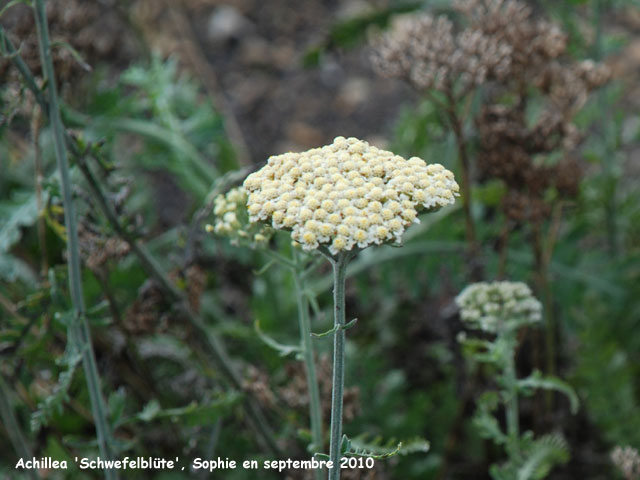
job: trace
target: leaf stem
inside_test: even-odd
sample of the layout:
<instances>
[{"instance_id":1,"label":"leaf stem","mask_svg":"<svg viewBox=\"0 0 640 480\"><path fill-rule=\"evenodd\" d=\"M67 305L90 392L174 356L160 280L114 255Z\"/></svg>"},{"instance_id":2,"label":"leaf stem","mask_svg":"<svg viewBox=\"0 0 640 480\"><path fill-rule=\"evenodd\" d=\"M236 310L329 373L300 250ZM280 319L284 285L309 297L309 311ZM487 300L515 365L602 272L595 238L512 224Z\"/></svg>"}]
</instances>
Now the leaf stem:
<instances>
[{"instance_id":1,"label":"leaf stem","mask_svg":"<svg viewBox=\"0 0 640 480\"><path fill-rule=\"evenodd\" d=\"M34 8L42 66L47 86L49 117L53 130L55 154L60 174L68 242L68 260L69 278L72 301L75 314L70 333L82 347L82 360L88 387L101 457L106 460L113 459L112 439L105 406L100 387L100 381L88 323L86 318L81 275L76 216L72 196L72 187L65 143L65 132L62 124L59 107L55 76L51 54L51 48L45 9L43 0L35 0ZM118 479L116 471L111 469L104 469L106 479Z\"/></svg>"}]
</instances>

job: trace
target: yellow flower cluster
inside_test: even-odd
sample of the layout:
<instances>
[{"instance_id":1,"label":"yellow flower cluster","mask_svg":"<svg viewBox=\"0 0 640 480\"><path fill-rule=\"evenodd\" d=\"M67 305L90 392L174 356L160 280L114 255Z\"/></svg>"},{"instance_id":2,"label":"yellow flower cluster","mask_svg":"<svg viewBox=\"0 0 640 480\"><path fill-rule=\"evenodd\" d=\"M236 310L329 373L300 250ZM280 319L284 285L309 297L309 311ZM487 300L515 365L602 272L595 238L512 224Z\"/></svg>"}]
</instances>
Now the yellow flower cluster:
<instances>
[{"instance_id":1,"label":"yellow flower cluster","mask_svg":"<svg viewBox=\"0 0 640 480\"><path fill-rule=\"evenodd\" d=\"M241 243L248 243L250 246L255 247L266 244L272 235L272 230L266 226L250 223L246 210L247 195L243 187L238 187L230 190L225 194L218 195L214 200L214 214L216 218L214 225L207 225L206 230L217 235L229 237L232 244L237 245Z\"/></svg>"},{"instance_id":2,"label":"yellow flower cluster","mask_svg":"<svg viewBox=\"0 0 640 480\"><path fill-rule=\"evenodd\" d=\"M343 251L391 241L399 242L405 229L413 223L419 223L417 216L422 209L433 210L454 202L459 190L452 173L439 164L427 165L422 159L415 157L408 160L355 138L336 137L332 144L300 153L287 153L271 157L263 168L247 177L243 185L249 195L247 203L250 221L268 221L274 228L291 230L293 240L301 244L303 249L311 250L325 244L333 255Z\"/></svg>"}]
</instances>

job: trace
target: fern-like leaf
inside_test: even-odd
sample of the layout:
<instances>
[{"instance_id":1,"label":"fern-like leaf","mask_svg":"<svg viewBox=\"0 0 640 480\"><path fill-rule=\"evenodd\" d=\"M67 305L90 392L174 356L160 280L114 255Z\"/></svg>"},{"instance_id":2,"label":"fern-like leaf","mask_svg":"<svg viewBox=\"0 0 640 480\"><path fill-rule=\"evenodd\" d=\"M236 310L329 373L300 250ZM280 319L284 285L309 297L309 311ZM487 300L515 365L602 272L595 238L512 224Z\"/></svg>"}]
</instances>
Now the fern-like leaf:
<instances>
[{"instance_id":1,"label":"fern-like leaf","mask_svg":"<svg viewBox=\"0 0 640 480\"><path fill-rule=\"evenodd\" d=\"M77 367L82 359L82 353L73 348L67 350L64 354L56 363L66 366L66 369L60 373L57 384L55 385L51 394L38 404L37 410L31 414L31 427L32 431L37 433L40 429L48 423L55 414L61 412L63 404L68 398L68 391L70 387Z\"/></svg>"},{"instance_id":2,"label":"fern-like leaf","mask_svg":"<svg viewBox=\"0 0 640 480\"><path fill-rule=\"evenodd\" d=\"M389 458L398 455L405 455L413 453L424 453L430 450L430 443L424 439L417 437L399 442L394 439L384 442L381 437L376 437L368 441L366 434L353 439L349 439L345 436L343 440L344 455L348 456L369 457L379 460Z\"/></svg>"},{"instance_id":3,"label":"fern-like leaf","mask_svg":"<svg viewBox=\"0 0 640 480\"><path fill-rule=\"evenodd\" d=\"M570 402L571 413L575 414L578 410L579 406L579 399L573 388L567 383L556 377L552 376L544 376L541 372L536 370L528 377L518 381L518 388L525 393L530 393L535 389L555 390L566 395Z\"/></svg>"},{"instance_id":4,"label":"fern-like leaf","mask_svg":"<svg viewBox=\"0 0 640 480\"><path fill-rule=\"evenodd\" d=\"M563 436L557 433L553 433L540 437L532 442L525 453L525 460L518 469L517 474L517 480L539 480L545 478L553 466L560 463L565 463L569 458L569 452L567 443Z\"/></svg>"}]
</instances>

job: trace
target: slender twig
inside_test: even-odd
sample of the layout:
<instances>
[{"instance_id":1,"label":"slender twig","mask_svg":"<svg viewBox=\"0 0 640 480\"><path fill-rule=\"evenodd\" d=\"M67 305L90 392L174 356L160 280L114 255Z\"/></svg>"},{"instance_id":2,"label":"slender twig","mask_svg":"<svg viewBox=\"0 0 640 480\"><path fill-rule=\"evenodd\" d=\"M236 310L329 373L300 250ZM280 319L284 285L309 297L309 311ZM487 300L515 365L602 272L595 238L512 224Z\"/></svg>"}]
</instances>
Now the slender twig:
<instances>
[{"instance_id":1,"label":"slender twig","mask_svg":"<svg viewBox=\"0 0 640 480\"><path fill-rule=\"evenodd\" d=\"M546 370L548 375L555 375L556 371L556 343L558 343L556 336L556 328L555 313L553 307L553 297L551 289L549 274L549 267L561 224L563 203L559 202L554 205L551 220L546 239L542 239L536 240L536 248L541 249L539 263L539 283L538 285L543 305L546 322L545 326ZM549 412L553 405L554 392L550 390L545 391L546 406ZM536 235L542 235L541 227L536 227L537 232Z\"/></svg>"},{"instance_id":2,"label":"slender twig","mask_svg":"<svg viewBox=\"0 0 640 480\"><path fill-rule=\"evenodd\" d=\"M32 452L15 416L12 406L8 389L0 373L0 417L2 424L8 435L18 456L24 459L29 459L33 457ZM28 469L28 475L33 479L38 479L41 477L36 469Z\"/></svg>"},{"instance_id":3,"label":"slender twig","mask_svg":"<svg viewBox=\"0 0 640 480\"><path fill-rule=\"evenodd\" d=\"M450 124L456 138L456 142L458 150L458 154L461 170L461 181L462 199L465 222L466 236L469 247L469 251L472 268L471 272L473 280L480 280L478 271L477 273L478 249L475 225L473 218L472 209L471 174L471 169L470 160L468 154L468 146L462 123L455 110L455 106L451 98L447 112Z\"/></svg>"},{"instance_id":4,"label":"slender twig","mask_svg":"<svg viewBox=\"0 0 640 480\"><path fill-rule=\"evenodd\" d=\"M42 212L43 207L42 202L42 183L43 179L42 158L42 154L39 141L39 137L42 118L40 106L36 105L31 124L31 133L34 151L35 178L36 203L38 212ZM41 276L46 279L48 268L48 264L46 240L45 221L44 217L39 213L37 223L37 231L41 260Z\"/></svg>"},{"instance_id":5,"label":"slender twig","mask_svg":"<svg viewBox=\"0 0 640 480\"><path fill-rule=\"evenodd\" d=\"M477 241L475 223L473 217L471 183L471 163L469 158L468 145L467 139L464 132L464 125L456 109L457 100L451 88L445 92L446 101L442 101L430 91L426 92L427 98L443 112L444 120L448 123L454 134L458 151L458 157L461 173L462 207L464 211L466 239L468 244L470 265L470 273L471 279L476 281L481 280L482 274L478 256L479 254L479 247Z\"/></svg>"},{"instance_id":6,"label":"slender twig","mask_svg":"<svg viewBox=\"0 0 640 480\"><path fill-rule=\"evenodd\" d=\"M70 336L74 338L82 348L82 360L88 387L101 457L108 460L113 458L112 438L105 405L100 388L100 383L96 361L91 341L89 327L85 314L85 310L80 262L77 227L65 141L65 133L60 116L55 75L53 65L46 13L43 0L35 0L34 7L36 24L43 70L47 84L49 116L54 136L54 149L60 175L68 243L68 264L70 288L75 317L70 328ZM117 471L107 468L104 472L107 479L118 479Z\"/></svg>"},{"instance_id":7,"label":"slender twig","mask_svg":"<svg viewBox=\"0 0 640 480\"><path fill-rule=\"evenodd\" d=\"M557 202L553 208L550 226L547 233L547 237L544 246L544 250L543 261L547 270L552 258L556 242L557 241L562 223L562 211L564 207L563 202Z\"/></svg>"},{"instance_id":8,"label":"slender twig","mask_svg":"<svg viewBox=\"0 0 640 480\"><path fill-rule=\"evenodd\" d=\"M497 279L504 279L506 274L507 263L509 250L509 241L511 230L511 226L509 225L509 221L505 215L503 228L499 236L498 252L499 260L498 274Z\"/></svg>"},{"instance_id":9,"label":"slender twig","mask_svg":"<svg viewBox=\"0 0 640 480\"><path fill-rule=\"evenodd\" d=\"M508 448L509 454L515 461L520 455L519 413L517 379L515 363L515 356L516 340L515 335L511 334L507 339L509 347L505 351L505 366L503 372L503 376L507 393L507 397L505 403L508 440Z\"/></svg>"},{"instance_id":10,"label":"slender twig","mask_svg":"<svg viewBox=\"0 0 640 480\"><path fill-rule=\"evenodd\" d=\"M542 302L545 321L544 341L545 353L546 373L554 376L556 368L556 325L552 302L553 296L550 288L549 279L549 263L550 257L545 250L545 244L542 229L541 220L535 220L532 226L532 248L534 255L536 288ZM540 346L541 341L538 333L534 333L534 362L537 368L541 369ZM544 410L547 414L551 412L553 407L553 393L550 389L545 392Z\"/></svg>"},{"instance_id":11,"label":"slender twig","mask_svg":"<svg viewBox=\"0 0 640 480\"><path fill-rule=\"evenodd\" d=\"M34 95L37 102L48 115L48 104L41 90L37 84L34 76L27 65L21 57L18 51L6 34L4 29L0 24L0 51L7 54L14 65L18 70L22 76L28 88Z\"/></svg>"},{"instance_id":12,"label":"slender twig","mask_svg":"<svg viewBox=\"0 0 640 480\"><path fill-rule=\"evenodd\" d=\"M138 259L145 271L156 280L169 299L180 308L195 330L198 338L205 342L206 346L220 368L224 376L233 388L244 391L242 379L233 366L221 340L207 327L205 321L189 307L185 296L168 277L158 262L143 244L135 238L134 234L127 230L121 225L113 208L107 200L97 180L83 157L78 157L78 164L100 208L111 226L118 235L129 244L133 253ZM245 408L252 425L256 430L268 448L275 454L280 454L280 449L260 407L252 397L246 397L244 401Z\"/></svg>"},{"instance_id":13,"label":"slender twig","mask_svg":"<svg viewBox=\"0 0 640 480\"><path fill-rule=\"evenodd\" d=\"M615 257L618 251L618 239L617 204L616 200L617 188L617 181L613 180L614 175L615 163L609 159L602 161L605 175L609 183L609 192L605 197L604 204L606 228L607 247L611 256ZM595 32L594 41L592 48L592 56L597 61L602 59L604 47L603 22L605 4L605 0L594 0L593 15L593 24ZM604 90L599 90L596 97L599 111L604 112L608 112L607 98ZM610 147L606 138L602 138L604 144ZM597 135L605 137L600 128ZM610 156L615 159L615 154ZM603 123L608 121L609 117Z\"/></svg>"}]
</instances>

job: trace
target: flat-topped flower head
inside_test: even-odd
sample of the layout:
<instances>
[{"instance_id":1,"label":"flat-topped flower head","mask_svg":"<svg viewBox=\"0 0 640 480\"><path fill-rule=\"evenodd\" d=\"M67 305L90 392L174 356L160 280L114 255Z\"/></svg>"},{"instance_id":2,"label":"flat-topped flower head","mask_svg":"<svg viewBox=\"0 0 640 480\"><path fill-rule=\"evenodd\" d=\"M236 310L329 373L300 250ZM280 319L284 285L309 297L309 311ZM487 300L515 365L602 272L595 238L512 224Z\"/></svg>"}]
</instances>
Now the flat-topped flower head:
<instances>
[{"instance_id":1,"label":"flat-topped flower head","mask_svg":"<svg viewBox=\"0 0 640 480\"><path fill-rule=\"evenodd\" d=\"M248 216L246 207L247 197L246 191L241 186L230 190L225 194L218 195L214 200L214 208L213 212L216 218L214 225L206 225L206 230L211 233L229 238L232 244L236 245L243 244L254 248L266 245L273 234L273 230L267 226L259 224L251 223Z\"/></svg>"},{"instance_id":2,"label":"flat-topped flower head","mask_svg":"<svg viewBox=\"0 0 640 480\"><path fill-rule=\"evenodd\" d=\"M399 242L406 228L419 221L416 215L423 210L431 211L452 203L458 194L459 188L452 173L439 164L426 164L421 158L413 157L408 160L355 138L336 137L332 144L300 153L288 153L270 157L266 166L245 178L244 187L248 194L247 206L250 220L268 222L275 228L291 230L292 239L300 244L304 250L313 250L322 245L327 247L332 254L392 241Z\"/></svg>"},{"instance_id":3,"label":"flat-topped flower head","mask_svg":"<svg viewBox=\"0 0 640 480\"><path fill-rule=\"evenodd\" d=\"M522 325L539 323L542 318L541 314L542 308L541 304L533 295L529 287L521 282L502 282L481 282L469 285L456 297L456 303L460 309L461 319L466 322L473 328L477 328L492 333L517 330Z\"/></svg>"}]
</instances>

